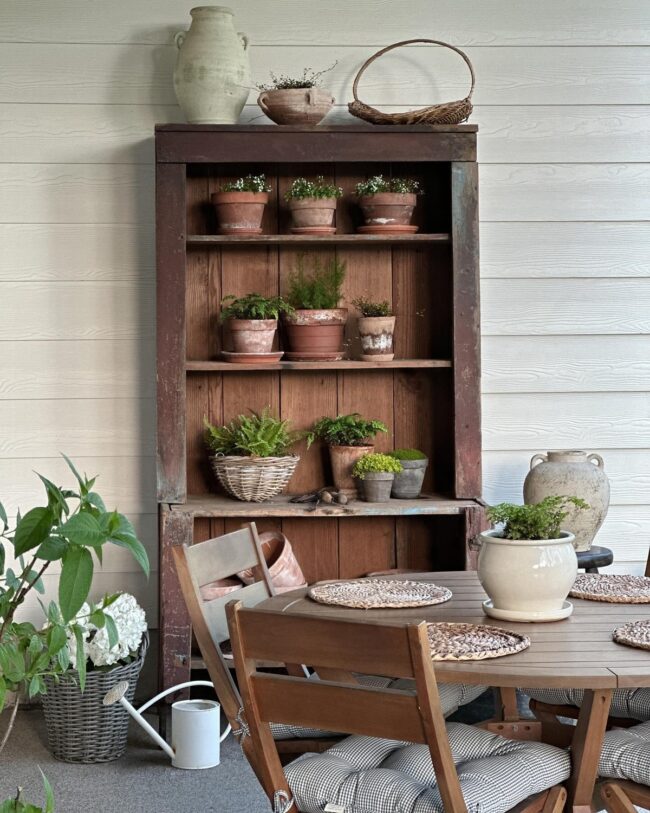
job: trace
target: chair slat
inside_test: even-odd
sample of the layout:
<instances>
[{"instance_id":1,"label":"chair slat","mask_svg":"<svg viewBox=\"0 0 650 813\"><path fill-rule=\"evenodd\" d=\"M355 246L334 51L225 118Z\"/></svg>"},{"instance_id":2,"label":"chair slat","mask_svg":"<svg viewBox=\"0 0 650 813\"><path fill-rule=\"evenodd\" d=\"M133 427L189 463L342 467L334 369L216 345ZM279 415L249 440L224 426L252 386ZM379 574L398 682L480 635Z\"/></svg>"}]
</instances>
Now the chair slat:
<instances>
[{"instance_id":1,"label":"chair slat","mask_svg":"<svg viewBox=\"0 0 650 813\"><path fill-rule=\"evenodd\" d=\"M251 530L249 527L190 546L187 552L187 556L191 572L199 585L204 585L216 580L228 577L243 570L261 565L251 535Z\"/></svg>"},{"instance_id":2,"label":"chair slat","mask_svg":"<svg viewBox=\"0 0 650 813\"><path fill-rule=\"evenodd\" d=\"M267 586L264 581L259 581L211 601L202 601L202 611L214 641L220 643L230 638L225 611L225 607L230 601L237 600L247 607L252 607L271 596ZM277 661L277 658L269 658L269 660Z\"/></svg>"}]
</instances>

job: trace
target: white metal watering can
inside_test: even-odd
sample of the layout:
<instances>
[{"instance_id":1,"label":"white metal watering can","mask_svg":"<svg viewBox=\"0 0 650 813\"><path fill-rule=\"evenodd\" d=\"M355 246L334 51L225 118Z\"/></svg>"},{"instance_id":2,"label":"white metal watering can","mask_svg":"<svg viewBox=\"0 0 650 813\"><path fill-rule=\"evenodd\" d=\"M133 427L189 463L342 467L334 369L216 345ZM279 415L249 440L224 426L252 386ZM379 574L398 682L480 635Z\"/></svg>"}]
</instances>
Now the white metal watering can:
<instances>
[{"instance_id":1,"label":"white metal watering can","mask_svg":"<svg viewBox=\"0 0 650 813\"><path fill-rule=\"evenodd\" d=\"M220 704L215 701L199 699L178 701L172 704L172 743L171 747L142 716L143 712L160 699L180 689L192 686L205 686L214 688L210 681L192 681L180 684L160 693L137 709L125 698L129 684L124 680L107 692L103 701L104 706L119 702L131 716L171 758L173 766L182 769L205 769L220 765L220 744L232 730L230 724L220 735Z\"/></svg>"}]
</instances>

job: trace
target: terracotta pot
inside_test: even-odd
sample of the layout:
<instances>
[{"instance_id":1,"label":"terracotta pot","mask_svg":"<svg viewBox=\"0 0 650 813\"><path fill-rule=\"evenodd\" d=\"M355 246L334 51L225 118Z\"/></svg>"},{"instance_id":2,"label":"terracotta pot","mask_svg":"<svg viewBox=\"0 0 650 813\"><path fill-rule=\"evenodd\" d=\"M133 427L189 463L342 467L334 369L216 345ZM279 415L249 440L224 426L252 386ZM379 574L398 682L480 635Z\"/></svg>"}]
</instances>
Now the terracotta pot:
<instances>
[{"instance_id":1,"label":"terracotta pot","mask_svg":"<svg viewBox=\"0 0 650 813\"><path fill-rule=\"evenodd\" d=\"M234 351L238 353L272 353L272 346L277 327L277 320L230 319L228 323L231 333Z\"/></svg>"},{"instance_id":2,"label":"terracotta pot","mask_svg":"<svg viewBox=\"0 0 650 813\"><path fill-rule=\"evenodd\" d=\"M281 125L297 124L306 125L316 125L327 115L335 101L334 97L327 91L317 87L310 88L265 90L258 97L258 104L264 113L274 122Z\"/></svg>"},{"instance_id":3,"label":"terracotta pot","mask_svg":"<svg viewBox=\"0 0 650 813\"><path fill-rule=\"evenodd\" d=\"M333 445L329 447L335 489L349 495L357 496L357 484L352 475L352 470L355 464L361 457L374 451L374 445L360 446L335 446Z\"/></svg>"},{"instance_id":4,"label":"terracotta pot","mask_svg":"<svg viewBox=\"0 0 650 813\"><path fill-rule=\"evenodd\" d=\"M380 317L361 317L357 320L362 352L360 357L362 361L390 361L394 358L393 345L393 340L395 325L395 316L384 316Z\"/></svg>"},{"instance_id":5,"label":"terracotta pot","mask_svg":"<svg viewBox=\"0 0 650 813\"><path fill-rule=\"evenodd\" d=\"M311 198L291 199L288 204L292 214L293 228L303 229L314 228L318 230L329 229L334 229L334 221L337 199L333 198Z\"/></svg>"},{"instance_id":6,"label":"terracotta pot","mask_svg":"<svg viewBox=\"0 0 650 813\"><path fill-rule=\"evenodd\" d=\"M349 310L343 308L317 310L299 309L284 317L288 341L291 348L291 358L298 361L300 356L315 358L332 359L341 358L343 354L344 332Z\"/></svg>"},{"instance_id":7,"label":"terracotta pot","mask_svg":"<svg viewBox=\"0 0 650 813\"><path fill-rule=\"evenodd\" d=\"M404 226L410 223L417 199L415 193L404 193L383 192L372 195L360 196L359 201L367 226L380 226L384 227L395 226Z\"/></svg>"},{"instance_id":8,"label":"terracotta pot","mask_svg":"<svg viewBox=\"0 0 650 813\"><path fill-rule=\"evenodd\" d=\"M503 538L498 530L480 533L481 545L478 560L478 577L485 591L491 599L491 606L484 603L486 614L502 619L514 621L553 621L571 615L572 605L565 601L577 575L578 566L573 534L561 530L559 538L550 540L512 540Z\"/></svg>"},{"instance_id":9,"label":"terracotta pot","mask_svg":"<svg viewBox=\"0 0 650 813\"><path fill-rule=\"evenodd\" d=\"M203 601L211 601L239 590L243 588L245 583L234 577L227 578L216 580L200 587L200 593Z\"/></svg>"},{"instance_id":10,"label":"terracotta pot","mask_svg":"<svg viewBox=\"0 0 650 813\"><path fill-rule=\"evenodd\" d=\"M265 206L268 202L269 196L266 192L227 191L212 193L211 198L212 202L215 207L219 234L258 234L262 232L261 223Z\"/></svg>"},{"instance_id":11,"label":"terracotta pot","mask_svg":"<svg viewBox=\"0 0 650 813\"><path fill-rule=\"evenodd\" d=\"M369 472L364 475L364 479L360 481L363 497L366 502L386 502L390 500L391 493L394 477L394 473L384 472Z\"/></svg>"},{"instance_id":12,"label":"terracotta pot","mask_svg":"<svg viewBox=\"0 0 650 813\"><path fill-rule=\"evenodd\" d=\"M275 590L279 593L285 592L307 586L307 582L287 537L281 531L272 531L259 534L259 538L264 555ZM257 578L251 568L237 574L244 584L252 584Z\"/></svg>"},{"instance_id":13,"label":"terracotta pot","mask_svg":"<svg viewBox=\"0 0 650 813\"><path fill-rule=\"evenodd\" d=\"M416 460L399 460L403 467L403 471L394 475L394 479L392 487L392 497L399 499L416 499L419 497L428 464L428 458Z\"/></svg>"},{"instance_id":14,"label":"terracotta pot","mask_svg":"<svg viewBox=\"0 0 650 813\"><path fill-rule=\"evenodd\" d=\"M524 482L524 500L526 504L536 503L548 496L560 495L575 496L585 500L590 508L581 510L571 506L568 515L563 522L563 527L574 534L576 550L585 551L590 549L594 538L603 523L608 511L610 496L610 488L603 461L599 455L576 450L550 451L545 455L536 453L531 460L531 468Z\"/></svg>"}]
</instances>

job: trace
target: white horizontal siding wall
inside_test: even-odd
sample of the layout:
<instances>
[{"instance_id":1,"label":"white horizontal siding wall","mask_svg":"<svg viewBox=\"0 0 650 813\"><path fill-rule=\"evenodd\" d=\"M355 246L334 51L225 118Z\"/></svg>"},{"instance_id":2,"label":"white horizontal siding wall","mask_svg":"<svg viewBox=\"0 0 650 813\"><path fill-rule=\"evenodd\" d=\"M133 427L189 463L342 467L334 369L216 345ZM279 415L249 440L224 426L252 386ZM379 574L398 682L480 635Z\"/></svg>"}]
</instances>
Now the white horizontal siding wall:
<instances>
[{"instance_id":1,"label":"white horizontal siding wall","mask_svg":"<svg viewBox=\"0 0 650 813\"><path fill-rule=\"evenodd\" d=\"M346 107L357 66L379 46L416 36L445 39L466 49L478 74L473 121L480 125L485 493L488 500L518 499L529 456L542 449L579 446L603 454L612 483L612 509L598 540L614 547L618 568L639 570L650 540L650 394L650 5L640 0L617 2L418 0L396 4L381 0L313 2L249 0L234 4L238 27L250 36L254 80L337 63L326 81L340 103L330 117L334 123L349 120ZM98 485L109 500L134 517L152 557L154 573L148 586L120 550L109 555L95 587L135 589L156 621L156 509L154 493L154 397L153 124L181 120L172 89L173 32L187 25L190 4L174 0L4 0L0 17L0 303L0 495L10 510L31 505L40 496L32 468L55 479L66 477L58 450L71 454L85 470L102 474ZM455 55L435 48L401 50L373 65L361 84L363 100L395 110L465 95L466 69ZM252 92L244 119L264 123Z\"/></svg>"}]
</instances>

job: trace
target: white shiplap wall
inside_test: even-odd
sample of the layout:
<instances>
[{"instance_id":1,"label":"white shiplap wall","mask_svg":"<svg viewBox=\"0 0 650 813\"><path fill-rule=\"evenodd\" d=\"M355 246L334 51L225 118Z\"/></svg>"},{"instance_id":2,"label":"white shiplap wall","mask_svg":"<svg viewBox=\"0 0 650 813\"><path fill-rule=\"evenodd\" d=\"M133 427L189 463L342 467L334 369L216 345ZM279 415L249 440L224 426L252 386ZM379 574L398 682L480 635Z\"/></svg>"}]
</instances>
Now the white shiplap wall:
<instances>
[{"instance_id":1,"label":"white shiplap wall","mask_svg":"<svg viewBox=\"0 0 650 813\"><path fill-rule=\"evenodd\" d=\"M542 449L578 446L602 453L612 481L613 505L599 540L614 547L619 567L639 569L650 539L650 107L650 5L642 0L546 0L357 1L248 0L234 3L238 28L250 34L254 80L338 62L326 81L336 97L347 102L357 66L380 45L417 35L446 39L467 49L478 75L473 121L480 125L485 481L486 499L518 499L529 456ZM154 496L154 399L153 123L181 120L170 79L175 54L170 35L188 23L189 4L172 0L3 0L0 18L0 355L0 496L12 511L38 498L34 468L55 479L66 476L57 451L64 450L90 472L101 472L101 492L135 519L156 567L156 508ZM381 60L364 77L363 99L397 109L465 95L465 69L450 52L411 48ZM95 588L119 587L138 591L154 620L156 573L147 587L123 550L110 552ZM252 94L244 118L262 122ZM339 105L330 120L346 121L345 105Z\"/></svg>"}]
</instances>

